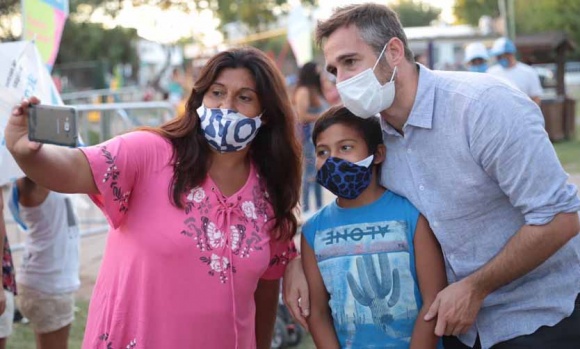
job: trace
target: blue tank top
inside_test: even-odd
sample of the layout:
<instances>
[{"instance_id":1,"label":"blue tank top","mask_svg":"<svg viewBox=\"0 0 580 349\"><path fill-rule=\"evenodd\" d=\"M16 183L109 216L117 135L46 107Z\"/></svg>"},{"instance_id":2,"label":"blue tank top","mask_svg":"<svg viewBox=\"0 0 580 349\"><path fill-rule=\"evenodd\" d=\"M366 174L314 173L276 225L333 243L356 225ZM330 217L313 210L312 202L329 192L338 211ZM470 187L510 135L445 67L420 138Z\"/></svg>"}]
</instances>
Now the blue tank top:
<instances>
[{"instance_id":1,"label":"blue tank top","mask_svg":"<svg viewBox=\"0 0 580 349\"><path fill-rule=\"evenodd\" d=\"M415 269L415 257L413 240L419 212L408 200L387 190L378 200L373 203L362 207L347 209L341 208L334 202L325 207L303 225L303 236L314 251L324 283L330 295L330 304L335 330L342 348L408 348L415 321L422 304Z\"/></svg>"}]
</instances>

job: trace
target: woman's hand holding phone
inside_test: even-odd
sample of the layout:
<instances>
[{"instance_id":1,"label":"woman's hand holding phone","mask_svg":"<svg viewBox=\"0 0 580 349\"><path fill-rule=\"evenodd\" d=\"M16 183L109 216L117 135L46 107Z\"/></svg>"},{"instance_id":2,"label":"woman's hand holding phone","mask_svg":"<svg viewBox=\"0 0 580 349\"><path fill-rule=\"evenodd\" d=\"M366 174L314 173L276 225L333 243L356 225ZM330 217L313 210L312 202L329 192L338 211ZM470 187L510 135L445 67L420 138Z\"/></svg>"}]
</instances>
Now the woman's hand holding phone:
<instances>
[{"instance_id":1,"label":"woman's hand holding phone","mask_svg":"<svg viewBox=\"0 0 580 349\"><path fill-rule=\"evenodd\" d=\"M39 143L30 141L28 135L28 118L29 108L31 104L39 104L40 100L34 96L29 99L25 99L18 105L14 109L8 121L5 131L6 146L10 152L14 157L23 158L30 156L38 152L42 145Z\"/></svg>"}]
</instances>

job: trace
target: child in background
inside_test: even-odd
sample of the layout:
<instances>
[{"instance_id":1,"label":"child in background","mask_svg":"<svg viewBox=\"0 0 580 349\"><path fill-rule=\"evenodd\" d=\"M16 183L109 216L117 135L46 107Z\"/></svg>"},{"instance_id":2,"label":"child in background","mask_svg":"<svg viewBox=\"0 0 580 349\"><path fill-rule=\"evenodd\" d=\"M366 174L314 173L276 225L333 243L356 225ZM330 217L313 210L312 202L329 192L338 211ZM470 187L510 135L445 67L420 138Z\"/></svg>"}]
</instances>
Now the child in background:
<instances>
[{"instance_id":1,"label":"child in background","mask_svg":"<svg viewBox=\"0 0 580 349\"><path fill-rule=\"evenodd\" d=\"M317 181L339 197L307 221L303 228L302 259L306 277L310 288L311 312L308 321L317 348L390 348L435 349L439 344L439 339L434 333L435 322L424 322L423 317L439 291L447 285L442 254L438 243L426 220L410 202L380 185L380 164L384 161L386 153L378 118L361 119L342 107L332 107L317 120L312 135L316 150Z\"/></svg>"},{"instance_id":2,"label":"child in background","mask_svg":"<svg viewBox=\"0 0 580 349\"><path fill-rule=\"evenodd\" d=\"M75 293L80 286L79 273L79 256L80 242L78 222L70 198L63 194L51 191L37 184L28 177L17 179L14 184L9 205L15 220L25 232L25 236L23 259L17 274L18 296L18 306L24 316L29 319L36 338L37 349L68 349L68 341L71 325L74 319Z\"/></svg>"}]
</instances>

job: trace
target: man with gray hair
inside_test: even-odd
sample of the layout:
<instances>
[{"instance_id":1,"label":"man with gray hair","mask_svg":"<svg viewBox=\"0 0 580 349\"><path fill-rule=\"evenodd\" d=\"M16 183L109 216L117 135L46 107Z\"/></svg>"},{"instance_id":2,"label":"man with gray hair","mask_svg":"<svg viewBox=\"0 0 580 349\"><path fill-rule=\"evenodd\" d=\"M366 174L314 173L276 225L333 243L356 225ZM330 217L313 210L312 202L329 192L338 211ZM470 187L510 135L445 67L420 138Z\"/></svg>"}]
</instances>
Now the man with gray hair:
<instances>
[{"instance_id":1,"label":"man with gray hair","mask_svg":"<svg viewBox=\"0 0 580 349\"><path fill-rule=\"evenodd\" d=\"M344 105L357 116L367 118L379 114L388 156L382 167L382 182L390 190L408 198L428 220L441 245L444 255L449 286L440 292L424 317L425 321L436 321L435 334L445 337L445 348L490 348L567 349L578 348L580 340L580 247L578 210L580 205L576 187L567 183L567 175L562 168L546 133L540 108L524 94L485 74L475 75L463 72L432 71L414 61L404 32L396 14L384 5L363 4L340 8L327 20L318 24L316 36L323 49L328 71L337 77L337 87ZM293 262L287 271L284 295L289 306L297 317L308 314L308 295L299 263Z\"/></svg>"}]
</instances>

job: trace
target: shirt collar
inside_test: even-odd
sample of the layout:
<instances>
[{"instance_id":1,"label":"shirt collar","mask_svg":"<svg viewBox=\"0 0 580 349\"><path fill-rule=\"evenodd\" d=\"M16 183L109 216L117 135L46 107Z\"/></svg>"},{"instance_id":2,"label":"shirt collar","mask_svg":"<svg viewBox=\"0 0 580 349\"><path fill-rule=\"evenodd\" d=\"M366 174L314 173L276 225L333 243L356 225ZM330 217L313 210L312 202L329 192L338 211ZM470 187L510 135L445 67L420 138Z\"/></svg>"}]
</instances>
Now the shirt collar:
<instances>
[{"instance_id":1,"label":"shirt collar","mask_svg":"<svg viewBox=\"0 0 580 349\"><path fill-rule=\"evenodd\" d=\"M419 76L417 90L413 107L405 126L409 125L411 126L428 129L432 128L434 109L435 89L437 81L437 76L430 70L421 64L417 63L419 70ZM399 135L396 130L381 118L381 124L385 132L390 135Z\"/></svg>"}]
</instances>

